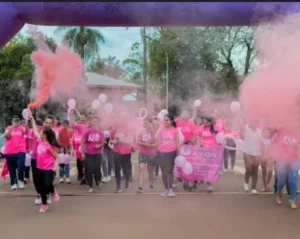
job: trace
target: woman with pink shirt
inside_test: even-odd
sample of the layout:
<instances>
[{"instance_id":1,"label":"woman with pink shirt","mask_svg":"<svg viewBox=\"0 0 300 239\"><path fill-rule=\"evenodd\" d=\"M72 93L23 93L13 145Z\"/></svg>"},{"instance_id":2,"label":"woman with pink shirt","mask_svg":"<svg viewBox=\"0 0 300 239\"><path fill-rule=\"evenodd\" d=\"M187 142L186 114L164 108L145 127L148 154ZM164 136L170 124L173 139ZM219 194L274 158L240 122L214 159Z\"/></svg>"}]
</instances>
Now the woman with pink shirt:
<instances>
[{"instance_id":1,"label":"woman with pink shirt","mask_svg":"<svg viewBox=\"0 0 300 239\"><path fill-rule=\"evenodd\" d=\"M36 204L34 205L39 205L42 203L40 193L37 185L38 185L37 171L37 154L38 140L34 133L33 132L31 143L31 149L32 147L31 154L31 167L32 171L33 183L37 193L37 195L34 202ZM52 129L53 121L54 121L53 117L49 116L48 115L45 119L43 125L42 122L40 120L36 120L36 124L39 131L40 132L42 133L43 129ZM51 200L49 196L46 203L51 204Z\"/></svg>"},{"instance_id":2,"label":"woman with pink shirt","mask_svg":"<svg viewBox=\"0 0 300 239\"><path fill-rule=\"evenodd\" d=\"M81 148L81 152L84 152L83 157L85 161L86 171L86 178L89 188L88 192L91 193L93 192L93 179L95 178L96 182L96 186L99 186L101 182L101 168L103 148L105 141L105 137L103 132L99 128L100 124L99 120L97 116L90 115L88 119L88 128L85 132L82 137Z\"/></svg>"},{"instance_id":3,"label":"woman with pink shirt","mask_svg":"<svg viewBox=\"0 0 300 239\"><path fill-rule=\"evenodd\" d=\"M176 124L178 129L180 130L184 137L184 144L191 144L193 139L193 136L195 125L192 119L190 119L190 115L188 111L182 111L180 117L176 118L175 121Z\"/></svg>"},{"instance_id":4,"label":"woman with pink shirt","mask_svg":"<svg viewBox=\"0 0 300 239\"><path fill-rule=\"evenodd\" d=\"M218 144L216 140L216 136L217 132L215 129L213 121L213 118L209 117L203 117L203 123L201 127L196 131L195 135L197 144L198 144L203 147L209 148L218 146ZM207 189L209 193L211 193L213 189L211 184L212 183L208 182L207 183L208 188Z\"/></svg>"},{"instance_id":5,"label":"woman with pink shirt","mask_svg":"<svg viewBox=\"0 0 300 239\"><path fill-rule=\"evenodd\" d=\"M59 119L60 121L59 117L55 116L57 117L54 117L53 125L52 129L55 133L57 139L58 139L59 133L62 129L63 127L61 125Z\"/></svg>"},{"instance_id":6,"label":"woman with pink shirt","mask_svg":"<svg viewBox=\"0 0 300 239\"><path fill-rule=\"evenodd\" d=\"M77 169L78 173L77 180L80 181L80 185L84 185L86 184L85 171L85 164L83 160L82 159L82 154L80 149L81 145L82 138L82 134L81 134L77 131L75 131L72 138L71 142L72 148L72 154L75 156L77 164Z\"/></svg>"},{"instance_id":7,"label":"woman with pink shirt","mask_svg":"<svg viewBox=\"0 0 300 239\"><path fill-rule=\"evenodd\" d=\"M10 177L11 185L11 190L16 190L17 188L24 189L24 173L25 165L26 149L26 145L25 136L27 132L27 128L22 125L18 116L14 116L12 120L12 125L7 127L4 134L5 139L5 150L4 154L7 162L7 165ZM15 173L18 172L18 176L17 173Z\"/></svg>"},{"instance_id":8,"label":"woman with pink shirt","mask_svg":"<svg viewBox=\"0 0 300 239\"><path fill-rule=\"evenodd\" d=\"M132 146L134 142L134 132L131 131L126 123L123 123L119 121L111 131L110 134L111 143L114 145L113 148L115 170L116 188L115 193L119 193L122 192L121 187L121 168L125 178L125 189L129 189L129 185L131 177L131 166L132 168L131 162Z\"/></svg>"},{"instance_id":9,"label":"woman with pink shirt","mask_svg":"<svg viewBox=\"0 0 300 239\"><path fill-rule=\"evenodd\" d=\"M59 148L60 146L57 141L54 131L48 128L44 128L42 132L40 132L33 117L31 121L34 134L38 142L36 154L36 158L37 168L35 173L37 190L40 194L42 202L42 204L39 211L42 213L46 212L48 209L47 197L50 193L53 202L58 202L60 198L58 194L53 185L54 177L57 166L56 167L57 152L55 148Z\"/></svg>"},{"instance_id":10,"label":"woman with pink shirt","mask_svg":"<svg viewBox=\"0 0 300 239\"><path fill-rule=\"evenodd\" d=\"M167 114L164 118L164 125L160 127L157 133L156 137L158 141L158 151L159 163L162 173L162 178L165 190L161 195L162 196L174 197L175 195L173 188L172 189L174 177L173 171L174 169L174 162L176 157L180 152L179 132L176 126L176 124L173 116Z\"/></svg>"},{"instance_id":11,"label":"woman with pink shirt","mask_svg":"<svg viewBox=\"0 0 300 239\"><path fill-rule=\"evenodd\" d=\"M229 158L231 159L230 164L230 171L233 173L236 160L236 147L235 140L239 138L239 134L230 127L232 127L231 122L227 122L227 123L224 127L224 133L226 137L225 140L224 159L224 172L227 172L228 168L228 164Z\"/></svg>"},{"instance_id":12,"label":"woman with pink shirt","mask_svg":"<svg viewBox=\"0 0 300 239\"><path fill-rule=\"evenodd\" d=\"M299 134L284 129L280 129L277 134L273 137L272 142L272 156L277 159L275 165L276 169L277 191L276 201L278 205L282 205L282 192L285 185L288 184L290 193L289 198L290 205L291 209L297 209L296 200L298 185L298 174L300 166L299 153L299 146L300 138Z\"/></svg>"},{"instance_id":13,"label":"woman with pink shirt","mask_svg":"<svg viewBox=\"0 0 300 239\"><path fill-rule=\"evenodd\" d=\"M138 158L139 162L139 186L137 192L142 194L143 190L144 172L145 167L147 167L150 186L150 189L153 190L154 188L154 170L156 151L156 145L157 147L156 141L154 135L153 127L152 123L152 119L148 118L144 120L144 127L138 135L137 143L139 146L139 154Z\"/></svg>"}]
</instances>

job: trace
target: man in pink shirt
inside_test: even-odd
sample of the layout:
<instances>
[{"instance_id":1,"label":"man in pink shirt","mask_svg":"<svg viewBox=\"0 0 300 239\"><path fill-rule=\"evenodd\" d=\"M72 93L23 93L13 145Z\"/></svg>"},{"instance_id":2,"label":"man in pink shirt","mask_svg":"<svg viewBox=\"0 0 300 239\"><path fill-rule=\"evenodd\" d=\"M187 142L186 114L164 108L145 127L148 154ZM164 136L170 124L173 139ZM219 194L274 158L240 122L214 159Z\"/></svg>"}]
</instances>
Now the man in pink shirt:
<instances>
[{"instance_id":1,"label":"man in pink shirt","mask_svg":"<svg viewBox=\"0 0 300 239\"><path fill-rule=\"evenodd\" d=\"M14 116L12 120L12 125L6 128L4 136L6 140L5 143L5 152L4 152L7 163L9 173L11 182L11 188L12 190L20 189L24 188L24 172L25 168L26 146L26 141L25 136L27 132L27 126L22 126L19 116ZM15 173L18 172L18 176L17 173Z\"/></svg>"}]
</instances>

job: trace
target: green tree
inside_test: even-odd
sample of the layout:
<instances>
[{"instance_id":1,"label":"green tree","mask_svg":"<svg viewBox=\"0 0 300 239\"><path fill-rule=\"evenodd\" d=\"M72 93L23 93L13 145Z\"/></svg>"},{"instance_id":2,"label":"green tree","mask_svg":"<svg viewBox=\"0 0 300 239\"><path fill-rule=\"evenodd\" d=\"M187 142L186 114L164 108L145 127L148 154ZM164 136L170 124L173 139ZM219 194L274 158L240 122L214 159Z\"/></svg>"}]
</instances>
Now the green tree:
<instances>
[{"instance_id":1,"label":"green tree","mask_svg":"<svg viewBox=\"0 0 300 239\"><path fill-rule=\"evenodd\" d=\"M82 27L69 27L63 26L58 28L57 27L56 32L64 32L65 34L64 39L67 40L70 45L74 50L74 51L78 53L85 62L87 62L91 59L96 56L98 56L100 48L98 44L105 43L105 39L102 33L98 30L94 28L86 27L80 26Z\"/></svg>"}]
</instances>

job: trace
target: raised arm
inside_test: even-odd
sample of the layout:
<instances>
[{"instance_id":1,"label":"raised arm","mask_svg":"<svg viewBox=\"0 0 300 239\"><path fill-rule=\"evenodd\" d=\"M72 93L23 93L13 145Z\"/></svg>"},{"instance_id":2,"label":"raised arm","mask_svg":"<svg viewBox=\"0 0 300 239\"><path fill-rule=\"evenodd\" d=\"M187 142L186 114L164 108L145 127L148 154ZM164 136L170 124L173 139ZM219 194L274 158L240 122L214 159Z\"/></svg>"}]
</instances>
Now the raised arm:
<instances>
[{"instance_id":1,"label":"raised arm","mask_svg":"<svg viewBox=\"0 0 300 239\"><path fill-rule=\"evenodd\" d=\"M39 140L41 139L41 136L37 126L34 118L33 117L31 118L32 128L33 132L36 138Z\"/></svg>"}]
</instances>

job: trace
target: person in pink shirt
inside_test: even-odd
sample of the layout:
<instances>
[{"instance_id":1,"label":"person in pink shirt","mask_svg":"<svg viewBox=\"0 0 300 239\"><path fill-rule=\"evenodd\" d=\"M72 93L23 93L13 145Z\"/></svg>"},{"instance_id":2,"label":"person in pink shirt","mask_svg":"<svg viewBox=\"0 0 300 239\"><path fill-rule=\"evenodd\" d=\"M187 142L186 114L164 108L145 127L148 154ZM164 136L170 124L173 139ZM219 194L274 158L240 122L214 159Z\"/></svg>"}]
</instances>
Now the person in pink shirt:
<instances>
[{"instance_id":1,"label":"person in pink shirt","mask_svg":"<svg viewBox=\"0 0 300 239\"><path fill-rule=\"evenodd\" d=\"M85 167L84 162L82 159L82 154L80 149L81 145L82 138L82 134L81 134L77 131L75 131L72 138L71 142L73 154L75 157L76 158L78 175L77 178L78 181L82 181L80 183L81 185L85 185L86 184L85 171Z\"/></svg>"},{"instance_id":2,"label":"person in pink shirt","mask_svg":"<svg viewBox=\"0 0 300 239\"><path fill-rule=\"evenodd\" d=\"M60 198L58 194L53 185L54 177L57 166L56 167L57 156L57 152L55 148L59 148L60 146L57 141L54 131L48 128L44 128L42 132L40 132L33 117L32 116L31 121L34 134L38 141L37 145L36 156L36 164L37 168L35 173L37 190L40 194L42 202L42 204L39 211L42 213L46 212L48 209L47 196L51 193L51 197L54 202L58 202Z\"/></svg>"},{"instance_id":3,"label":"person in pink shirt","mask_svg":"<svg viewBox=\"0 0 300 239\"><path fill-rule=\"evenodd\" d=\"M290 205L291 209L297 209L296 201L298 185L298 174L300 166L299 144L300 140L300 136L298 133L294 132L284 129L280 129L277 134L273 136L272 143L275 146L272 149L271 154L276 160L275 166L276 170L277 188L276 197L276 201L278 205L282 205L282 192L285 185L288 184L290 193L289 198Z\"/></svg>"},{"instance_id":4,"label":"person in pink shirt","mask_svg":"<svg viewBox=\"0 0 300 239\"><path fill-rule=\"evenodd\" d=\"M224 159L224 172L227 172L228 168L228 164L229 158L231 159L230 164L230 171L233 173L236 160L236 147L235 140L239 138L239 136L238 132L237 132L231 128L232 126L231 122L227 121L227 123L228 124L224 125L224 133L226 137L225 140Z\"/></svg>"},{"instance_id":5,"label":"person in pink shirt","mask_svg":"<svg viewBox=\"0 0 300 239\"><path fill-rule=\"evenodd\" d=\"M12 125L7 127L4 134L5 140L5 149L4 153L6 160L11 182L11 190L16 190L17 188L24 189L24 173L25 167L26 147L26 143L25 136L27 132L27 127L22 125L18 116L14 116L12 120ZM15 173L18 172L18 176L17 173Z\"/></svg>"},{"instance_id":6,"label":"person in pink shirt","mask_svg":"<svg viewBox=\"0 0 300 239\"><path fill-rule=\"evenodd\" d=\"M39 205L43 202L42 201L39 190L37 185L38 185L37 171L37 154L38 140L32 130L31 143L30 142L31 147L31 166L33 182L37 195L34 202L36 206L37 205ZM35 122L39 131L40 132L41 132L45 129L52 129L54 119L50 116L47 116L44 121L43 124L38 118ZM49 196L47 202L49 205L51 202L51 200Z\"/></svg>"},{"instance_id":7,"label":"person in pink shirt","mask_svg":"<svg viewBox=\"0 0 300 239\"><path fill-rule=\"evenodd\" d=\"M55 133L57 139L58 139L59 133L62 129L63 127L61 125L59 119L60 121L59 117L54 117L54 119L52 129Z\"/></svg>"},{"instance_id":8,"label":"person in pink shirt","mask_svg":"<svg viewBox=\"0 0 300 239\"><path fill-rule=\"evenodd\" d=\"M80 114L75 108L74 110L70 110L68 113L68 118L71 129L72 128L82 135L87 130L88 126L87 115L83 114ZM73 120L73 116L74 112L75 111L79 119L79 122L77 123L76 124Z\"/></svg>"},{"instance_id":9,"label":"person in pink shirt","mask_svg":"<svg viewBox=\"0 0 300 239\"><path fill-rule=\"evenodd\" d=\"M181 131L184 137L184 144L191 144L192 142L195 125L192 119L190 119L190 115L188 111L182 111L180 117L176 118L175 121L176 124L178 129Z\"/></svg>"},{"instance_id":10,"label":"person in pink shirt","mask_svg":"<svg viewBox=\"0 0 300 239\"><path fill-rule=\"evenodd\" d=\"M129 189L129 185L131 176L131 166L132 168L131 161L132 147L134 142L134 138L135 132L131 131L126 121L117 121L114 127L110 132L110 141L113 145L113 149L115 169L116 188L115 193L119 193L122 192L121 187L121 168L125 178L125 189Z\"/></svg>"},{"instance_id":11,"label":"person in pink shirt","mask_svg":"<svg viewBox=\"0 0 300 239\"><path fill-rule=\"evenodd\" d=\"M160 127L156 135L158 142L158 146L157 150L158 150L159 163L162 173L162 178L164 185L165 191L160 195L163 196L174 197L175 195L173 188L174 175L173 171L174 169L174 165L176 156L180 154L180 150L179 133L173 116L167 114L164 118L164 127Z\"/></svg>"},{"instance_id":12,"label":"person in pink shirt","mask_svg":"<svg viewBox=\"0 0 300 239\"><path fill-rule=\"evenodd\" d=\"M138 158L139 162L139 186L137 192L142 194L143 190L144 172L145 167L147 167L150 186L150 189L153 190L154 188L154 169L156 152L156 148L157 144L155 139L153 127L153 122L151 118L148 118L144 120L144 122L143 129L138 133L137 142L140 148L139 149L139 154Z\"/></svg>"},{"instance_id":13,"label":"person in pink shirt","mask_svg":"<svg viewBox=\"0 0 300 239\"><path fill-rule=\"evenodd\" d=\"M86 178L89 189L88 192L91 193L93 192L93 180L95 177L97 187L101 182L101 168L103 148L105 141L105 137L103 132L99 129L100 125L100 122L97 116L90 115L88 119L88 129L84 133L82 137L81 148L81 152L85 152L82 156L83 160L85 160L86 172Z\"/></svg>"},{"instance_id":14,"label":"person in pink shirt","mask_svg":"<svg viewBox=\"0 0 300 239\"><path fill-rule=\"evenodd\" d=\"M195 143L203 147L209 148L213 148L217 146L218 146L218 144L216 140L216 134L219 133L215 130L213 118L209 117L202 117L203 121L203 123L195 133L194 137L196 137L194 140ZM213 189L211 184L212 183L208 182L207 183L208 188L207 189L209 193L211 193Z\"/></svg>"}]
</instances>

